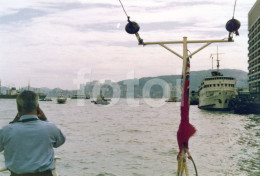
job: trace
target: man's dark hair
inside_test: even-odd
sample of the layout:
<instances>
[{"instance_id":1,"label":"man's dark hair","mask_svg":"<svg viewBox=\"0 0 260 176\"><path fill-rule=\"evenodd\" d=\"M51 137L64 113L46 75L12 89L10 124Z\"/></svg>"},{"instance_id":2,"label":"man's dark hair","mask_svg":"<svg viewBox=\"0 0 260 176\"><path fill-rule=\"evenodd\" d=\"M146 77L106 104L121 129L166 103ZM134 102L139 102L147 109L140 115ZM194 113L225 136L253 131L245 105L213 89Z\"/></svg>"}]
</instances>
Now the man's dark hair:
<instances>
[{"instance_id":1,"label":"man's dark hair","mask_svg":"<svg viewBox=\"0 0 260 176\"><path fill-rule=\"evenodd\" d=\"M17 97L16 101L19 106L21 107L21 111L25 113L27 112L31 112L35 110L37 110L38 104L38 96L35 92L27 90L26 90L22 92L17 96Z\"/></svg>"}]
</instances>

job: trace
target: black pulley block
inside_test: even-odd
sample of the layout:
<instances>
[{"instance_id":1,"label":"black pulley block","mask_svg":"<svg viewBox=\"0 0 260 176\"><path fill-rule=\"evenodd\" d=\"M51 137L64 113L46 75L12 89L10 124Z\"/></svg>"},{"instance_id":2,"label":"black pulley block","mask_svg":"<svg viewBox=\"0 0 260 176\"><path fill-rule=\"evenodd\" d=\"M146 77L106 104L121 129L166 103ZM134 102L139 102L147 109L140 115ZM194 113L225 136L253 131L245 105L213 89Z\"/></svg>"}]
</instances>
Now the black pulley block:
<instances>
[{"instance_id":1,"label":"black pulley block","mask_svg":"<svg viewBox=\"0 0 260 176\"><path fill-rule=\"evenodd\" d=\"M138 32L140 28L140 26L135 22L129 21L127 25L125 27L126 32L130 34L134 34L138 33Z\"/></svg>"}]
</instances>

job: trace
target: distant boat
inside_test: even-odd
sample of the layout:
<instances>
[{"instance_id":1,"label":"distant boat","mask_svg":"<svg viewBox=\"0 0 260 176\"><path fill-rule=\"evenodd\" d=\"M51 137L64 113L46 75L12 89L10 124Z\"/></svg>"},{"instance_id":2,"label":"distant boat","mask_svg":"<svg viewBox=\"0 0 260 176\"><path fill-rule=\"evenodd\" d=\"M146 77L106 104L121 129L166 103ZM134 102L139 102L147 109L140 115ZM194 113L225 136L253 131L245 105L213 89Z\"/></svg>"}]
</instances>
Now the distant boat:
<instances>
[{"instance_id":1,"label":"distant boat","mask_svg":"<svg viewBox=\"0 0 260 176\"><path fill-rule=\"evenodd\" d=\"M181 99L180 98L175 96L172 96L167 100L164 102L181 102Z\"/></svg>"},{"instance_id":2,"label":"distant boat","mask_svg":"<svg viewBox=\"0 0 260 176\"><path fill-rule=\"evenodd\" d=\"M88 94L86 94L86 99L90 99L90 95Z\"/></svg>"},{"instance_id":3,"label":"distant boat","mask_svg":"<svg viewBox=\"0 0 260 176\"><path fill-rule=\"evenodd\" d=\"M67 97L66 97L61 94L57 97L57 102L58 104L62 104L66 103Z\"/></svg>"},{"instance_id":4,"label":"distant boat","mask_svg":"<svg viewBox=\"0 0 260 176\"><path fill-rule=\"evenodd\" d=\"M13 87L10 89L6 90L6 94L2 94L1 91L1 80L0 83L0 99L16 99L19 94L24 90L26 89L18 90L14 87ZM45 98L47 95L41 92L35 92L39 97L40 100ZM30 88L28 84L28 91L29 89L30 91L29 87Z\"/></svg>"},{"instance_id":5,"label":"distant boat","mask_svg":"<svg viewBox=\"0 0 260 176\"><path fill-rule=\"evenodd\" d=\"M96 99L98 100L94 101L94 105L95 104L108 105L109 103L109 101L100 99Z\"/></svg>"},{"instance_id":6,"label":"distant boat","mask_svg":"<svg viewBox=\"0 0 260 176\"><path fill-rule=\"evenodd\" d=\"M72 95L71 98L72 99L90 99L90 96L89 95L79 94L74 94L76 95Z\"/></svg>"},{"instance_id":7,"label":"distant boat","mask_svg":"<svg viewBox=\"0 0 260 176\"><path fill-rule=\"evenodd\" d=\"M21 92L15 89L17 88L13 87L12 88L7 90L6 93L7 94L1 94L0 92L0 99L16 99L17 97L20 93Z\"/></svg>"},{"instance_id":8,"label":"distant boat","mask_svg":"<svg viewBox=\"0 0 260 176\"><path fill-rule=\"evenodd\" d=\"M38 95L40 100L41 100L45 99L47 95L41 92L37 93L37 95Z\"/></svg>"},{"instance_id":9,"label":"distant boat","mask_svg":"<svg viewBox=\"0 0 260 176\"><path fill-rule=\"evenodd\" d=\"M193 91L192 90L189 98L190 104L191 105L198 105L199 103L199 99L198 92Z\"/></svg>"},{"instance_id":10,"label":"distant boat","mask_svg":"<svg viewBox=\"0 0 260 176\"><path fill-rule=\"evenodd\" d=\"M45 99L40 99L40 101L52 101L52 99L50 98L43 98Z\"/></svg>"},{"instance_id":11,"label":"distant boat","mask_svg":"<svg viewBox=\"0 0 260 176\"><path fill-rule=\"evenodd\" d=\"M100 90L100 94L98 98L97 96L97 99L92 101L91 102L95 104L107 105L110 103L108 102L112 100L111 99L107 99L103 96L102 91L103 90Z\"/></svg>"}]
</instances>

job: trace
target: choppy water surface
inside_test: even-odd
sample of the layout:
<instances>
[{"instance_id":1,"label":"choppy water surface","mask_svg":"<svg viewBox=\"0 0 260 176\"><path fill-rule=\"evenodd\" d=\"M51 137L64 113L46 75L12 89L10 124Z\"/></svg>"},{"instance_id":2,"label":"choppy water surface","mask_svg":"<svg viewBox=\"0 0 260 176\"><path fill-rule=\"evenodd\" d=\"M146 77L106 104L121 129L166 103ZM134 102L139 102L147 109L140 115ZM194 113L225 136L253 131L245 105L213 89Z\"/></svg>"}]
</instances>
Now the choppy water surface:
<instances>
[{"instance_id":1,"label":"choppy water surface","mask_svg":"<svg viewBox=\"0 0 260 176\"><path fill-rule=\"evenodd\" d=\"M63 130L67 137L66 143L61 147L55 150L57 156L62 157L58 162L57 168L60 176L169 176L176 175L176 168L177 166L176 157L178 150L176 135L180 119L180 109L177 103L168 103L158 107L148 105L141 98L139 106L135 107L129 106L124 98L113 106L92 105L89 100L85 100L84 106L79 106L76 100L68 100L67 104L59 105L55 101L49 102L40 102L40 105L50 121L55 123ZM200 110L195 106L191 106L190 115L190 120L197 130L197 134L190 139L190 151L196 163L198 170L200 176L222 176L237 175L242 176L246 175L255 176L260 176L260 115L237 115L227 112L213 112ZM16 113L16 107L15 100L4 100L0 99L0 126L3 126L13 119ZM194 175L194 170L191 162L188 162L190 175ZM0 153L0 167L4 165L3 153ZM0 175L7 176L9 172L5 172Z\"/></svg>"}]
</instances>

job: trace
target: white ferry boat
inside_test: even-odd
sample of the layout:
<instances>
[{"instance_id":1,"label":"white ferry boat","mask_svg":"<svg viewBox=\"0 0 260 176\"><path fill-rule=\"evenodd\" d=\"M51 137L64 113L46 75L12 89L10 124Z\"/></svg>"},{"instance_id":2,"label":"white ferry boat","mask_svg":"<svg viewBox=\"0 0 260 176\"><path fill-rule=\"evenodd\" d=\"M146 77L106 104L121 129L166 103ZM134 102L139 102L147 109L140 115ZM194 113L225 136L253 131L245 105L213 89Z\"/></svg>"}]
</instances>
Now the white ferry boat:
<instances>
[{"instance_id":1,"label":"white ferry boat","mask_svg":"<svg viewBox=\"0 0 260 176\"><path fill-rule=\"evenodd\" d=\"M68 98L62 95L64 94L60 94L57 98L57 103L60 104L65 104L67 99Z\"/></svg>"},{"instance_id":2,"label":"white ferry boat","mask_svg":"<svg viewBox=\"0 0 260 176\"><path fill-rule=\"evenodd\" d=\"M212 73L211 77L208 77L204 78L199 88L199 108L203 109L222 110L228 110L229 108L229 101L237 95L235 88L236 81L235 78L228 76L224 76L218 71L212 71Z\"/></svg>"},{"instance_id":3,"label":"white ferry boat","mask_svg":"<svg viewBox=\"0 0 260 176\"><path fill-rule=\"evenodd\" d=\"M217 51L217 70L213 72L213 65L212 65L212 69L211 76L203 79L201 84L199 87L199 103L198 107L202 109L215 110L229 110L230 108L230 100L234 98L237 94L237 92L235 88L236 80L234 77L228 76L223 76L223 75L219 70L219 61L218 57L219 53ZM213 56L212 58L212 62L213 64Z\"/></svg>"}]
</instances>

